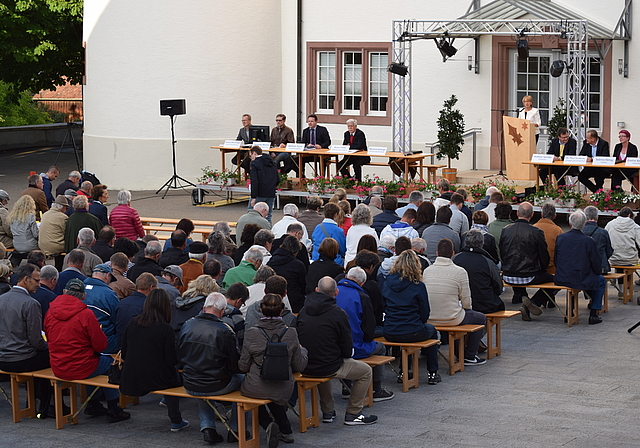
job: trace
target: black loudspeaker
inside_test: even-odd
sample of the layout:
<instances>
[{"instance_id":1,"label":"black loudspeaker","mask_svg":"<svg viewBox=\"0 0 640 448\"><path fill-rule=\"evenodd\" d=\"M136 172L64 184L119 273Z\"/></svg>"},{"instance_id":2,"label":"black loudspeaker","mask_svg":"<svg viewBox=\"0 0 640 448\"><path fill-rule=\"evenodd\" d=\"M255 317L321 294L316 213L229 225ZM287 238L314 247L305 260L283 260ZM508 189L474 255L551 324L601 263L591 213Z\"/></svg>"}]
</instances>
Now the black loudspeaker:
<instances>
[{"instance_id":1,"label":"black loudspeaker","mask_svg":"<svg viewBox=\"0 0 640 448\"><path fill-rule=\"evenodd\" d=\"M550 75L555 78L560 77L563 72L565 65L564 61L560 60L557 60L552 63L550 70Z\"/></svg>"},{"instance_id":2,"label":"black loudspeaker","mask_svg":"<svg viewBox=\"0 0 640 448\"><path fill-rule=\"evenodd\" d=\"M528 41L525 39L519 39L517 42L517 49L519 58L528 58L529 56L529 50Z\"/></svg>"},{"instance_id":3,"label":"black loudspeaker","mask_svg":"<svg viewBox=\"0 0 640 448\"><path fill-rule=\"evenodd\" d=\"M388 66L388 71L394 74L396 74L403 77L407 75L408 71L408 67L405 65L401 63L393 63Z\"/></svg>"},{"instance_id":4,"label":"black loudspeaker","mask_svg":"<svg viewBox=\"0 0 640 448\"><path fill-rule=\"evenodd\" d=\"M160 115L166 115L171 116L178 115L182 115L186 114L186 99L173 99L171 100L160 100Z\"/></svg>"}]
</instances>

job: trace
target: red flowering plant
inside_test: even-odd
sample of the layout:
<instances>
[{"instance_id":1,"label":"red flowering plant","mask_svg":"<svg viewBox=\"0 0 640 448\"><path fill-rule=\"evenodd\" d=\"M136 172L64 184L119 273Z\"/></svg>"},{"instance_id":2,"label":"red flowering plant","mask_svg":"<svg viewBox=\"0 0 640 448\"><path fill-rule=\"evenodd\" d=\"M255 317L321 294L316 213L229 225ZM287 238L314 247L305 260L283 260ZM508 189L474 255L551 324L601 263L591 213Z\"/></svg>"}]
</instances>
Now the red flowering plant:
<instances>
[{"instance_id":1,"label":"red flowering plant","mask_svg":"<svg viewBox=\"0 0 640 448\"><path fill-rule=\"evenodd\" d=\"M507 202L515 202L517 201L515 185L512 181L502 181L495 179L493 180L483 180L471 186L467 187L468 196L475 204L485 197L487 189L492 186L498 188Z\"/></svg>"},{"instance_id":2,"label":"red flowering plant","mask_svg":"<svg viewBox=\"0 0 640 448\"><path fill-rule=\"evenodd\" d=\"M603 211L617 211L626 205L640 201L640 195L636 194L627 194L623 189L613 190L606 190L600 189L589 197L588 205L592 205ZM634 209L636 204L632 204L633 206Z\"/></svg>"}]
</instances>

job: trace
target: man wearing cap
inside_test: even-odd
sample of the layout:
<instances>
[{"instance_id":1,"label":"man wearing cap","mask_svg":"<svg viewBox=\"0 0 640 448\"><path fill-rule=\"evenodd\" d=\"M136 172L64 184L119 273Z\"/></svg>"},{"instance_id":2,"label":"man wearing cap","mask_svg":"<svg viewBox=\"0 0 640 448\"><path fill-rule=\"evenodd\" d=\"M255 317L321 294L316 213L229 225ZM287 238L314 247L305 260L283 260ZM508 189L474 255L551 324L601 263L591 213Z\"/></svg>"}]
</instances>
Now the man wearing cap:
<instances>
[{"instance_id":1,"label":"man wearing cap","mask_svg":"<svg viewBox=\"0 0 640 448\"><path fill-rule=\"evenodd\" d=\"M135 282L138 276L144 272L148 272L154 275L161 275L162 269L158 262L159 259L162 253L162 244L158 241L149 241L143 250L144 256L132 267L128 271L127 276L131 281Z\"/></svg>"},{"instance_id":2,"label":"man wearing cap","mask_svg":"<svg viewBox=\"0 0 640 448\"><path fill-rule=\"evenodd\" d=\"M168 293L171 303L173 304L175 300L180 294L178 287L183 285L182 279L183 275L182 269L176 265L169 265L163 270L161 275L155 277L158 281L158 288L162 288Z\"/></svg>"},{"instance_id":3,"label":"man wearing cap","mask_svg":"<svg viewBox=\"0 0 640 448\"><path fill-rule=\"evenodd\" d=\"M51 367L56 376L65 380L75 380L89 378L107 373L113 360L109 355L98 355L108 349L108 342L95 315L88 308L87 304L82 302L86 299L85 285L79 279L72 279L66 284L62 295L58 296L52 303L48 314L45 320L45 329L49 343ZM85 409L84 414L92 416L99 416L106 415L107 422L112 423L128 419L130 415L118 406L119 393L117 389L104 388L103 391L108 404L108 409L104 408L95 395ZM93 388L88 388L90 393Z\"/></svg>"},{"instance_id":4,"label":"man wearing cap","mask_svg":"<svg viewBox=\"0 0 640 448\"><path fill-rule=\"evenodd\" d=\"M136 291L129 296L121 300L118 304L115 312L116 328L116 333L118 341L118 345L121 346L123 334L131 319L141 314L143 310L145 300L149 293L156 287L158 283L155 277L149 273L143 273L136 279Z\"/></svg>"},{"instance_id":5,"label":"man wearing cap","mask_svg":"<svg viewBox=\"0 0 640 448\"><path fill-rule=\"evenodd\" d=\"M86 277L81 271L84 264L85 256L84 252L79 249L74 249L65 257L68 267L59 273L58 283L54 290L55 295L59 295L63 293L63 288L69 280L76 278L84 281Z\"/></svg>"},{"instance_id":6,"label":"man wearing cap","mask_svg":"<svg viewBox=\"0 0 640 448\"><path fill-rule=\"evenodd\" d=\"M41 175L35 174L28 177L28 187L22 192L20 196L28 195L32 197L36 204L36 220L39 221L43 213L45 213L49 208L47 204L46 196L42 189L43 187L43 181Z\"/></svg>"},{"instance_id":7,"label":"man wearing cap","mask_svg":"<svg viewBox=\"0 0 640 448\"><path fill-rule=\"evenodd\" d=\"M13 248L13 236L10 227L10 222L8 218L9 212L7 205L10 199L8 193L4 190L0 190L0 242L7 248Z\"/></svg>"},{"instance_id":8,"label":"man wearing cap","mask_svg":"<svg viewBox=\"0 0 640 448\"><path fill-rule=\"evenodd\" d=\"M117 252L110 257L110 261L112 269L112 273L116 280L110 283L109 287L116 292L117 295L120 300L131 295L136 289L135 283L134 283L129 279L124 276L128 269L129 259L123 252Z\"/></svg>"},{"instance_id":9,"label":"man wearing cap","mask_svg":"<svg viewBox=\"0 0 640 448\"><path fill-rule=\"evenodd\" d=\"M41 250L49 257L56 257L56 268L61 269L63 257L59 255L64 252L65 235L66 223L68 218L65 213L68 208L68 204L67 199L62 195L58 195L50 206L50 210L45 213L42 217L39 233L38 244Z\"/></svg>"},{"instance_id":10,"label":"man wearing cap","mask_svg":"<svg viewBox=\"0 0 640 448\"><path fill-rule=\"evenodd\" d=\"M67 216L71 216L75 211L75 210L72 205L72 202L75 197L77 197L77 194L75 190L71 189L67 189L64 193L65 198L68 200L69 206L67 212L65 213Z\"/></svg>"},{"instance_id":11,"label":"man wearing cap","mask_svg":"<svg viewBox=\"0 0 640 448\"><path fill-rule=\"evenodd\" d=\"M208 248L206 243L195 241L189 245L189 260L185 263L181 264L180 267L182 269L183 275L182 281L183 285L178 289L183 293L187 289L189 282L195 279L204 273L204 263L206 259Z\"/></svg>"},{"instance_id":12,"label":"man wearing cap","mask_svg":"<svg viewBox=\"0 0 640 448\"><path fill-rule=\"evenodd\" d=\"M68 179L59 184L56 189L56 195L67 194L66 191L71 188L74 192L78 189L80 183L81 177L80 173L74 170L69 173Z\"/></svg>"},{"instance_id":13,"label":"man wearing cap","mask_svg":"<svg viewBox=\"0 0 640 448\"><path fill-rule=\"evenodd\" d=\"M116 279L112 274L112 267L106 264L98 264L94 269L91 277L85 279L86 291L86 295L85 302L87 306L95 314L108 341L108 346L102 351L105 353L116 353L119 349L116 331L115 311L119 301L115 292L108 285Z\"/></svg>"},{"instance_id":14,"label":"man wearing cap","mask_svg":"<svg viewBox=\"0 0 640 448\"><path fill-rule=\"evenodd\" d=\"M40 174L43 182L43 190L45 194L47 204L50 208L54 200L54 197L52 193L52 181L55 181L59 175L60 172L57 166L50 166L46 172Z\"/></svg>"}]
</instances>

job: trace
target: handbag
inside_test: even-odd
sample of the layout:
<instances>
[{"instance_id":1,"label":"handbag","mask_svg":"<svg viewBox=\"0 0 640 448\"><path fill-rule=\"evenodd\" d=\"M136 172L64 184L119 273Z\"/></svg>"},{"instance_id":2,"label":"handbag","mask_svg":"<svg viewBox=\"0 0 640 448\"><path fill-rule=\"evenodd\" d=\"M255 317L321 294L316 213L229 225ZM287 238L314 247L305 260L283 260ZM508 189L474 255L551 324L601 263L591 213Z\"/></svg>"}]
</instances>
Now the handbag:
<instances>
[{"instance_id":1,"label":"handbag","mask_svg":"<svg viewBox=\"0 0 640 448\"><path fill-rule=\"evenodd\" d=\"M109 368L108 375L108 383L113 384L120 385L121 383L122 367L124 362L121 356L121 351L117 351L119 352L113 355L113 362Z\"/></svg>"}]
</instances>

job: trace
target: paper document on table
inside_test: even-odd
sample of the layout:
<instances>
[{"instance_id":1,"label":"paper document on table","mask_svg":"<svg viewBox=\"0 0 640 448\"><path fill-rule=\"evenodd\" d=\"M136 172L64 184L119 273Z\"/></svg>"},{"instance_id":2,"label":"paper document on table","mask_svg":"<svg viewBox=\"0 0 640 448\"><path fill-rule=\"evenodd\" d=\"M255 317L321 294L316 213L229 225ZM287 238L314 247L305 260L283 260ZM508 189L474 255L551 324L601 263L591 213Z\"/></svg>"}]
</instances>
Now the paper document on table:
<instances>
[{"instance_id":1,"label":"paper document on table","mask_svg":"<svg viewBox=\"0 0 640 448\"><path fill-rule=\"evenodd\" d=\"M350 154L354 153L358 151L357 149L352 149L347 145L332 145L329 150L328 152L330 153L345 154Z\"/></svg>"},{"instance_id":2,"label":"paper document on table","mask_svg":"<svg viewBox=\"0 0 640 448\"><path fill-rule=\"evenodd\" d=\"M304 151L305 149L305 144L303 143L288 143L286 147L287 150L294 151Z\"/></svg>"},{"instance_id":3,"label":"paper document on table","mask_svg":"<svg viewBox=\"0 0 640 448\"><path fill-rule=\"evenodd\" d=\"M554 155L552 154L533 154L531 158L531 162L534 163L553 163L554 161Z\"/></svg>"},{"instance_id":4,"label":"paper document on table","mask_svg":"<svg viewBox=\"0 0 640 448\"><path fill-rule=\"evenodd\" d=\"M368 155L379 155L383 156L385 155L387 151L387 147L369 147L368 150Z\"/></svg>"},{"instance_id":5,"label":"paper document on table","mask_svg":"<svg viewBox=\"0 0 640 448\"><path fill-rule=\"evenodd\" d=\"M257 146L261 148L263 151L267 151L269 150L271 146L270 142L254 142L253 146Z\"/></svg>"},{"instance_id":6,"label":"paper document on table","mask_svg":"<svg viewBox=\"0 0 640 448\"><path fill-rule=\"evenodd\" d=\"M240 148L240 147L243 142L242 140L225 140L223 146L223 147L227 148L231 148L236 149Z\"/></svg>"},{"instance_id":7,"label":"paper document on table","mask_svg":"<svg viewBox=\"0 0 640 448\"><path fill-rule=\"evenodd\" d=\"M564 163L567 164L586 164L587 162L587 156L572 156L566 155L564 159Z\"/></svg>"},{"instance_id":8,"label":"paper document on table","mask_svg":"<svg viewBox=\"0 0 640 448\"><path fill-rule=\"evenodd\" d=\"M607 157L597 156L593 158L593 164L598 165L611 165L611 166L615 165L615 158L613 157Z\"/></svg>"},{"instance_id":9,"label":"paper document on table","mask_svg":"<svg viewBox=\"0 0 640 448\"><path fill-rule=\"evenodd\" d=\"M636 157L628 157L625 162L625 166L640 167L640 158Z\"/></svg>"}]
</instances>

